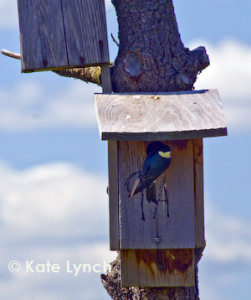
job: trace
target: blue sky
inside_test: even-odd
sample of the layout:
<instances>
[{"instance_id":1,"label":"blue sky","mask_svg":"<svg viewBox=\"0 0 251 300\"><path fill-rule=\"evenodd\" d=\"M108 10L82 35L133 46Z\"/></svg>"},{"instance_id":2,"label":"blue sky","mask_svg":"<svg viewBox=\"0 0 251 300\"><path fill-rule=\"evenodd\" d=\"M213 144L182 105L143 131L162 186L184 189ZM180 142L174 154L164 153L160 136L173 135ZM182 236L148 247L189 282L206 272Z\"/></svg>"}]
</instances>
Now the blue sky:
<instances>
[{"instance_id":1,"label":"blue sky","mask_svg":"<svg viewBox=\"0 0 251 300\"><path fill-rule=\"evenodd\" d=\"M106 193L107 179L107 142L100 141L93 102L93 92L102 92L98 86L60 77L50 72L22 74L20 62L0 55L0 211L0 257L0 297L7 300L18 298L23 294L23 299L101 299L110 299L100 282L100 273L80 273L76 276L66 272L66 261L77 264L101 264L112 261L117 254L109 251L108 220L108 201ZM202 45L206 47L212 64L198 78L196 89L217 88L220 93L228 127L228 137L209 138L204 140L205 221L207 246L199 266L200 295L203 300L219 300L250 299L251 263L251 226L250 213L251 209L250 192L251 174L250 170L251 126L251 66L250 1L218 0L174 0L175 11L182 40L186 47L192 49ZM16 4L14 0L0 0L0 47L20 53ZM110 1L106 1L110 56L113 62L117 52L117 47L110 38L110 33L117 37L116 15ZM41 264L49 261L63 267L60 273L25 273L26 260ZM17 274L9 272L7 266L11 260L19 260L22 268Z\"/></svg>"}]
</instances>

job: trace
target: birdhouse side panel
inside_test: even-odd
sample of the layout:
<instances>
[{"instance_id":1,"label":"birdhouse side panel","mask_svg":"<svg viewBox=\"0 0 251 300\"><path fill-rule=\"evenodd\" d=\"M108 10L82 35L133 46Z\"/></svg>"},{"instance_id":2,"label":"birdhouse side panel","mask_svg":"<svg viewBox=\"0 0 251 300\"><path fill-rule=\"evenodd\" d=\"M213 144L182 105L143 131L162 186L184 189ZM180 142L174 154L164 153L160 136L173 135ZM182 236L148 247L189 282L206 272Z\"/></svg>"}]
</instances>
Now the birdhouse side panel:
<instances>
[{"instance_id":1,"label":"birdhouse side panel","mask_svg":"<svg viewBox=\"0 0 251 300\"><path fill-rule=\"evenodd\" d=\"M107 36L105 5L104 0L73 0L75 1L62 0L62 4L65 27L65 36L67 47L69 61L69 65L93 65L103 63L109 63L108 41Z\"/></svg>"},{"instance_id":2,"label":"birdhouse side panel","mask_svg":"<svg viewBox=\"0 0 251 300\"><path fill-rule=\"evenodd\" d=\"M119 226L119 213L118 190L118 152L117 141L108 141L108 160L109 182L108 190L109 198L109 226L110 246L111 251L120 249Z\"/></svg>"},{"instance_id":3,"label":"birdhouse side panel","mask_svg":"<svg viewBox=\"0 0 251 300\"><path fill-rule=\"evenodd\" d=\"M63 18L61 7L61 0L56 0L52 1L48 0L41 1L29 0L18 0L19 23L20 33L21 54L22 66L22 72L30 72L36 69L54 68L55 67L68 65L67 53L65 41Z\"/></svg>"},{"instance_id":4,"label":"birdhouse side panel","mask_svg":"<svg viewBox=\"0 0 251 300\"><path fill-rule=\"evenodd\" d=\"M201 139L194 139L193 141L194 155L194 170L195 192L195 200L194 198L195 204L195 247L198 248L204 248L205 246L205 241L204 218L204 185L203 162L203 140Z\"/></svg>"},{"instance_id":5,"label":"birdhouse side panel","mask_svg":"<svg viewBox=\"0 0 251 300\"><path fill-rule=\"evenodd\" d=\"M193 156L193 145L192 140L163 142L171 147L171 163L169 167L156 181L156 187L155 191L157 203L147 201L146 195L146 191L140 192L131 197L129 197L134 184L138 177L146 156L146 148L149 142L118 142L118 149L119 173L119 198L120 230L120 245L121 249L159 249L194 248L195 244L194 203L194 179Z\"/></svg>"}]
</instances>

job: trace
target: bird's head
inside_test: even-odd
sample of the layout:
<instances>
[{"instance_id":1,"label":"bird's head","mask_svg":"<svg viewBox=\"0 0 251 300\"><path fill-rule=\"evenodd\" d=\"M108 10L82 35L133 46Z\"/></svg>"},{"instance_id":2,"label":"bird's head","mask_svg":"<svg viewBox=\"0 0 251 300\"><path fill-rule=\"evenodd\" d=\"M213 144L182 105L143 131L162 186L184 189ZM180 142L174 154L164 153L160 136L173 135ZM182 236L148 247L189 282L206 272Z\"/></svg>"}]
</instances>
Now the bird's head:
<instances>
[{"instance_id":1,"label":"bird's head","mask_svg":"<svg viewBox=\"0 0 251 300\"><path fill-rule=\"evenodd\" d=\"M146 154L149 155L151 153L158 153L161 157L166 158L171 158L171 150L169 146L167 145L162 144L164 143L157 141L159 142L153 142L149 144L146 150Z\"/></svg>"}]
</instances>

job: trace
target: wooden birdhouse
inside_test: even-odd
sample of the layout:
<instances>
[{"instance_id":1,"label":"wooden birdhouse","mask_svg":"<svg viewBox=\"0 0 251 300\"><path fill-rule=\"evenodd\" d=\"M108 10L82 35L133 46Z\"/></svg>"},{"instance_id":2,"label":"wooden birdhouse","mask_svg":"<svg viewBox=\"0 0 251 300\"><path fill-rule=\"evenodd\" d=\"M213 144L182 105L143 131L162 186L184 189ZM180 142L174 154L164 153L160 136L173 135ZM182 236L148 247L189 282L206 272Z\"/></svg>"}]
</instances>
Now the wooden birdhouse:
<instances>
[{"instance_id":1,"label":"wooden birdhouse","mask_svg":"<svg viewBox=\"0 0 251 300\"><path fill-rule=\"evenodd\" d=\"M221 103L217 90L204 90L200 91L145 94L98 94L94 96L101 139L108 140L109 186L110 232L110 250L120 250L121 256L121 277L123 286L161 287L174 286L194 286L194 248L205 248L204 229L203 178L203 138L228 135ZM129 198L133 185L141 169L146 156L146 148L153 141L161 141L171 148L171 163L167 170L156 180L156 195L157 203L147 201L144 190Z\"/></svg>"},{"instance_id":2,"label":"wooden birdhouse","mask_svg":"<svg viewBox=\"0 0 251 300\"><path fill-rule=\"evenodd\" d=\"M41 1L37 0L18 0L18 7L21 51L22 72L27 72L53 70L101 65L109 66L109 58L106 21L105 5L104 0L73 0L69 1L65 0L45 0ZM108 77L109 74L108 68L105 68Z\"/></svg>"}]
</instances>

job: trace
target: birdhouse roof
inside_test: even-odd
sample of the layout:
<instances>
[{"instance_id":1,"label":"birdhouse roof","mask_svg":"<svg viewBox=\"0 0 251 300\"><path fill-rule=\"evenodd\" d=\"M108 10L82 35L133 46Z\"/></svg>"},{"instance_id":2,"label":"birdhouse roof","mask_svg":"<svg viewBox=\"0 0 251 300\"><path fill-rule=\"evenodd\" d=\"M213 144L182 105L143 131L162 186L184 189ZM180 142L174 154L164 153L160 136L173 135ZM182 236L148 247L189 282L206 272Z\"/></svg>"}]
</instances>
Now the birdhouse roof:
<instances>
[{"instance_id":1,"label":"birdhouse roof","mask_svg":"<svg viewBox=\"0 0 251 300\"><path fill-rule=\"evenodd\" d=\"M102 140L149 140L172 140L193 139L207 137L223 136L227 135L227 129L221 101L218 91L214 90L207 90L146 94L147 93L137 94L122 94L118 93L104 94L94 94L94 98L100 135Z\"/></svg>"}]
</instances>

